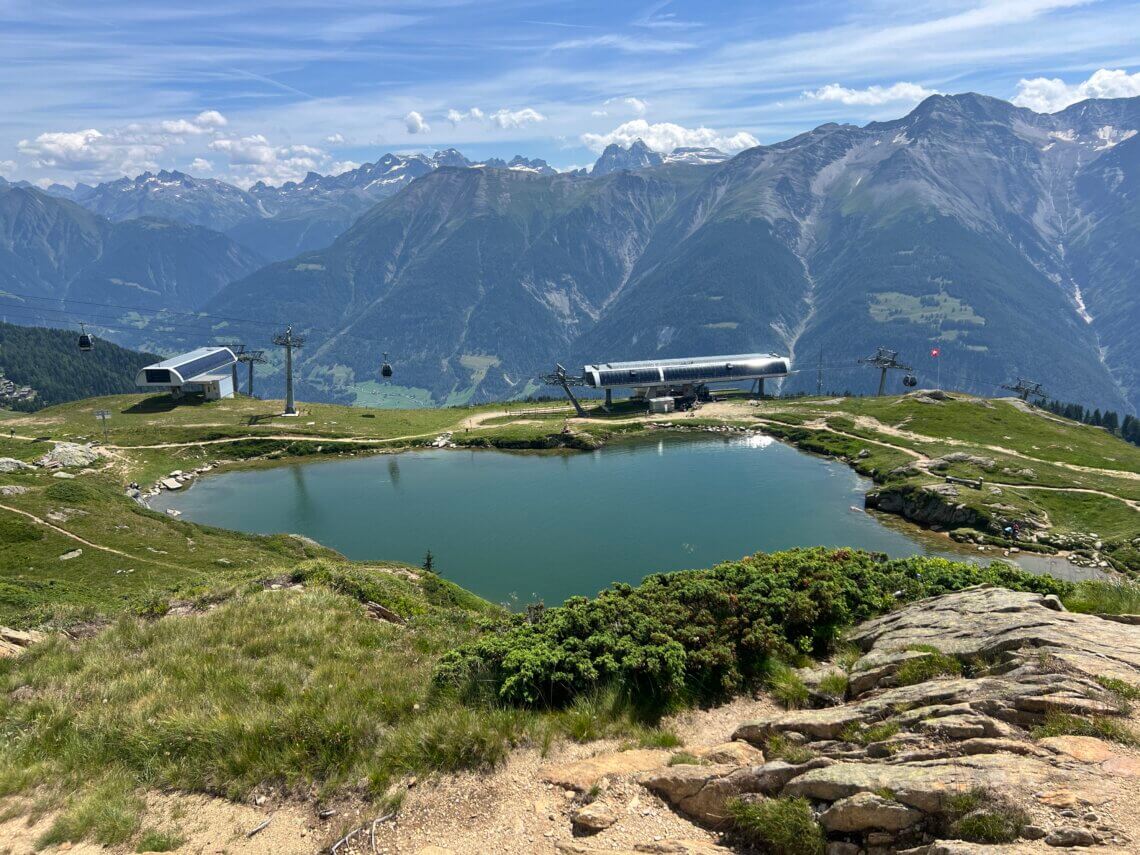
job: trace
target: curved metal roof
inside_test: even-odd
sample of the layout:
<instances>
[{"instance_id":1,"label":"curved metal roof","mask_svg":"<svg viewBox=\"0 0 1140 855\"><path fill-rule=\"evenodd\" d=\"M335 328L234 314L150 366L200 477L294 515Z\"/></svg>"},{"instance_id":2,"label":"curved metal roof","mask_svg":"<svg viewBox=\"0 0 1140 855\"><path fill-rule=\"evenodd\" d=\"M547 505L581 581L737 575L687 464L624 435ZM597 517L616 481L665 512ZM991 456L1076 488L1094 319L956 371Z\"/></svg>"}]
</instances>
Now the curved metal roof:
<instances>
[{"instance_id":1,"label":"curved metal roof","mask_svg":"<svg viewBox=\"0 0 1140 855\"><path fill-rule=\"evenodd\" d=\"M202 347L145 367L138 372L135 384L140 386L159 385L181 386L187 383L204 381L206 377L232 365L238 360L228 347Z\"/></svg>"},{"instance_id":2,"label":"curved metal roof","mask_svg":"<svg viewBox=\"0 0 1140 855\"><path fill-rule=\"evenodd\" d=\"M771 354L736 354L730 355L605 363L584 366L583 372L587 385L597 388L635 387L696 384L781 377L786 376L789 369L789 358Z\"/></svg>"}]
</instances>

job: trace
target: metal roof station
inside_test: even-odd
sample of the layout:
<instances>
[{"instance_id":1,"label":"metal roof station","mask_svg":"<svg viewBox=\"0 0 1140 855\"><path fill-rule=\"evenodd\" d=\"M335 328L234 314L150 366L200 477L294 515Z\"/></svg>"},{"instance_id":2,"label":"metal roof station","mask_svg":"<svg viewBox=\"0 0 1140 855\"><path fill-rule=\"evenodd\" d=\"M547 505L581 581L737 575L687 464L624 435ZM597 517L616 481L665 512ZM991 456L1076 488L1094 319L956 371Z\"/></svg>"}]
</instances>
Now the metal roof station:
<instances>
[{"instance_id":1,"label":"metal roof station","mask_svg":"<svg viewBox=\"0 0 1140 855\"><path fill-rule=\"evenodd\" d=\"M646 388L746 381L785 377L789 369L789 359L772 354L739 354L733 355L606 363L584 366L583 375L586 385L596 388Z\"/></svg>"},{"instance_id":2,"label":"metal roof station","mask_svg":"<svg viewBox=\"0 0 1140 855\"><path fill-rule=\"evenodd\" d=\"M755 353L713 356L602 363L584 366L581 376L570 376L561 365L556 366L556 372L539 378L546 384L562 386L579 414L584 416L585 412L571 390L572 386L589 387L606 391L606 408L612 404L612 389L627 388L632 390L632 398L647 401L651 412L667 412L675 408L687 409L698 400L708 400L708 385L714 384L747 382L755 384L761 396L765 379L786 378L790 369L790 358L772 354Z\"/></svg>"},{"instance_id":3,"label":"metal roof station","mask_svg":"<svg viewBox=\"0 0 1140 855\"><path fill-rule=\"evenodd\" d=\"M175 399L187 393L203 394L208 400L234 397L233 368L237 361L235 354L228 347L202 347L142 368L136 378L136 385L143 388L166 388Z\"/></svg>"}]
</instances>

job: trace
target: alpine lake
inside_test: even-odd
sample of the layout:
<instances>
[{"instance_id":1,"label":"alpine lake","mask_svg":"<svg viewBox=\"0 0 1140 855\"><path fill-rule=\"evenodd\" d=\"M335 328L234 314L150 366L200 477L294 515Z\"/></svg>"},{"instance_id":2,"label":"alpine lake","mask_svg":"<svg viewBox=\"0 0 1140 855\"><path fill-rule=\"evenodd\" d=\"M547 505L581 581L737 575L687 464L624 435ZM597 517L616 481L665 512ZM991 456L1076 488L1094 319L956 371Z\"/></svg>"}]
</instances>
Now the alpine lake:
<instances>
[{"instance_id":1,"label":"alpine lake","mask_svg":"<svg viewBox=\"0 0 1140 855\"><path fill-rule=\"evenodd\" d=\"M919 553L973 561L993 561L996 552L978 553L892 517L863 511L863 496L872 484L839 462L811 456L764 436L722 437L671 436L620 441L589 453L533 453L436 449L236 471L203 478L184 491L165 492L150 502L155 511L172 510L195 522L254 533L302 534L357 560L394 560L420 565L430 549L437 573L485 598L515 607L539 601L554 605L573 595L592 595L616 581L635 584L652 572L704 567L760 551L774 551L799 546L849 546L899 557ZM1087 578L1091 573L1057 558L1023 554L1015 557L1025 569L1070 579Z\"/></svg>"}]
</instances>

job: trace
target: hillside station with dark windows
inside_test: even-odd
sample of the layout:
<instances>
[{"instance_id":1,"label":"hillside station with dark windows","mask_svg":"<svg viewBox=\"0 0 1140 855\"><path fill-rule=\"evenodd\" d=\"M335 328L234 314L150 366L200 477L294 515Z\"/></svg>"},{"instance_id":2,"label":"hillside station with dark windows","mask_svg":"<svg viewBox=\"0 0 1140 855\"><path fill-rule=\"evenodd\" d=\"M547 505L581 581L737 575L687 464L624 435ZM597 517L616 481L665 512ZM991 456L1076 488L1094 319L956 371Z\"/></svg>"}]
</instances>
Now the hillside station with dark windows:
<instances>
[{"instance_id":1,"label":"hillside station with dark windows","mask_svg":"<svg viewBox=\"0 0 1140 855\"><path fill-rule=\"evenodd\" d=\"M730 384L749 383L763 396L765 380L786 377L790 369L790 358L771 354L738 354L730 355L603 363L584 366L580 377L572 377L559 365L556 372L543 378L547 383L562 386L580 414L584 414L570 387L575 386L604 390L607 408L612 405L612 389L631 389L631 399L645 401L650 412L663 413L690 408L699 401L710 400L710 384Z\"/></svg>"},{"instance_id":2,"label":"hillside station with dark windows","mask_svg":"<svg viewBox=\"0 0 1140 855\"><path fill-rule=\"evenodd\" d=\"M233 398L235 393L234 378L237 357L228 347L202 347L142 368L136 376L136 386L147 389L165 389L176 399L189 394L199 394L210 400Z\"/></svg>"}]
</instances>

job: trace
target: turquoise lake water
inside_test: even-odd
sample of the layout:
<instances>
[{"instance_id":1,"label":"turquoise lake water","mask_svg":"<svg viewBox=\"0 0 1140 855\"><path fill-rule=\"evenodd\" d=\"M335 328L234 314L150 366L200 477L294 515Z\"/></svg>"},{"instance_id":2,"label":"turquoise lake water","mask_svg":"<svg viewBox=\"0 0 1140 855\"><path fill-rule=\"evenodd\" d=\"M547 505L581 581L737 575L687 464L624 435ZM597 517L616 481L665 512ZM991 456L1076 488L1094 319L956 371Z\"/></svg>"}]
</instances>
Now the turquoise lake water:
<instances>
[{"instance_id":1,"label":"turquoise lake water","mask_svg":"<svg viewBox=\"0 0 1140 855\"><path fill-rule=\"evenodd\" d=\"M419 565L430 548L438 573L496 603L558 602L572 595L592 595L615 580L635 583L650 572L702 567L755 552L811 545L850 546L902 556L918 553L969 556L945 542L863 512L863 495L871 484L841 463L807 455L767 437L675 437L612 444L597 452L568 454L515 454L491 451L435 450L289 465L270 469L240 471L204 478L183 493L164 493L151 503L158 510L174 507L192 521L256 533L290 532L306 535L355 559L394 559ZM1048 562L1037 561L1037 570L1049 570Z\"/></svg>"}]
</instances>

